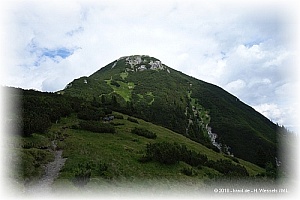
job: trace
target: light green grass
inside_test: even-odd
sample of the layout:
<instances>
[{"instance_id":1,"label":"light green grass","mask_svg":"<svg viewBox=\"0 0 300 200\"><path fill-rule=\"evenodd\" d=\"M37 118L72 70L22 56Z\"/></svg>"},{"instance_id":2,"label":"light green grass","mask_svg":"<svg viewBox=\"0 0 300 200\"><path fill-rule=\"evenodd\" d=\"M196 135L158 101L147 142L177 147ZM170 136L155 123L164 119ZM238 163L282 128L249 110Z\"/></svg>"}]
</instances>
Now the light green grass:
<instances>
[{"instance_id":1,"label":"light green grass","mask_svg":"<svg viewBox=\"0 0 300 200\"><path fill-rule=\"evenodd\" d=\"M125 124L116 126L117 134L103 133L94 133L81 130L65 129L67 135L69 135L65 140L58 143L58 146L63 149L63 157L68 158L56 182L58 185L60 181L71 181L74 176L74 170L79 163L90 162L95 164L100 163L106 163L108 166L108 172L110 175L110 180L99 176L93 172L91 177L94 184L102 184L103 181L107 183L113 180L118 181L124 180L129 181L154 180L152 179L162 180L166 180L184 182L192 182L203 183L204 180L219 176L218 172L207 167L197 168L192 168L196 171L196 176L187 176L181 173L181 169L185 167L191 167L185 163L181 162L174 165L165 165L155 162L141 163L137 160L144 155L147 144L153 142L175 142L186 145L188 149L207 155L209 160L228 159L223 154L215 152L198 143L194 142L183 136L160 126L138 119L138 124L127 120L128 115L123 115L125 119L115 119L114 123ZM131 130L135 127L145 128L157 134L157 139L148 139L131 133ZM246 168L251 175L255 175L264 171L264 170L250 163L240 160L240 161ZM76 123L77 119L74 117L62 119L61 124L69 124Z\"/></svg>"},{"instance_id":2,"label":"light green grass","mask_svg":"<svg viewBox=\"0 0 300 200\"><path fill-rule=\"evenodd\" d=\"M155 99L153 93L151 92L147 92L146 95L147 95L151 97L152 97L152 99L148 104L148 105L152 105Z\"/></svg>"},{"instance_id":3,"label":"light green grass","mask_svg":"<svg viewBox=\"0 0 300 200\"><path fill-rule=\"evenodd\" d=\"M125 72L120 73L120 77L124 80L128 77L128 72L125 71Z\"/></svg>"},{"instance_id":4,"label":"light green grass","mask_svg":"<svg viewBox=\"0 0 300 200\"><path fill-rule=\"evenodd\" d=\"M87 131L75 129L71 129L72 125L80 123L75 114L61 119L58 123L52 125L52 126L46 135L37 134L33 134L32 137L21 139L19 148L26 143L30 148L21 150L21 160L25 161L23 165L23 172L18 179L22 179L22 177L32 177L39 178L42 174L42 167L45 163L53 160L54 154L47 149L36 149L42 147L49 146L51 141L56 139L58 147L63 149L63 156L67 159L58 177L54 182L53 188L58 189L63 185L71 190L77 190L72 181L74 179L75 171L79 164L89 162L95 165L102 163L107 164L108 168L105 176L98 175L97 168L93 169L90 181L86 187L102 187L106 185L125 184L129 181L134 184L160 182L165 184L172 183L179 183L191 185L205 185L206 181L213 180L221 175L218 171L205 166L199 168L190 166L183 162L172 165L165 165L153 161L142 164L139 160L145 153L147 144L157 142L175 142L185 146L189 149L207 155L209 160L230 159L222 154L209 149L204 146L170 130L143 120L137 119L139 123L134 123L126 119L130 116L119 113L115 113L119 115L123 115L124 119L114 119L113 122L117 124L115 134L107 133L95 133ZM135 127L148 129L157 135L157 139L150 139L130 133ZM245 166L251 177L265 171L263 169L251 163L238 159L239 163ZM182 173L182 168L192 168L195 173L193 176L188 176ZM34 166L38 163L38 168Z\"/></svg>"},{"instance_id":5,"label":"light green grass","mask_svg":"<svg viewBox=\"0 0 300 200\"><path fill-rule=\"evenodd\" d=\"M111 80L106 80L106 83L111 86L114 91L115 92L124 98L126 102L130 101L132 94L132 90L133 90L135 86L133 82L130 82L126 83L121 81L117 81L117 82L120 86L121 87L116 87L116 86L111 84Z\"/></svg>"},{"instance_id":6,"label":"light green grass","mask_svg":"<svg viewBox=\"0 0 300 200\"><path fill-rule=\"evenodd\" d=\"M20 156L24 160L23 175L19 174L19 180L23 177L40 177L42 173L42 167L45 163L53 160L54 156L53 152L49 152L50 141L55 139L59 148L63 149L63 156L67 159L58 177L55 181L53 187L58 188L62 184L71 189L76 189L72 182L75 174L75 170L80 163L85 163L89 162L95 165L102 163L107 164L108 168L106 176L100 176L94 168L88 187L102 186L129 182L134 183L145 183L155 180L164 183L179 183L197 185L203 185L207 181L220 176L220 173L215 170L205 166L199 168L190 166L183 162L172 165L165 165L153 161L145 163L138 162L145 153L146 147L148 143L165 142L183 144L189 149L207 155L209 160L230 159L229 157L209 149L204 146L170 130L143 120L137 119L139 123L134 123L127 120L129 116L119 113L115 113L119 115L123 115L124 119L114 119L112 122L119 125L115 126L117 133L113 134L109 133L95 133L83 130L71 129L70 126L80 123L75 114L61 119L57 124L53 124L48 133L43 135L39 134L33 134L32 137L25 138L21 138L19 149L26 144L29 149L22 149ZM157 135L157 139L150 139L130 133L135 127L148 129ZM253 176L264 172L264 169L238 158L239 163L245 166L250 175ZM193 176L188 176L182 173L182 168L192 168L195 173ZM48 149L36 149L39 148L44 148L48 145ZM38 167L34 167L38 163Z\"/></svg>"}]
</instances>

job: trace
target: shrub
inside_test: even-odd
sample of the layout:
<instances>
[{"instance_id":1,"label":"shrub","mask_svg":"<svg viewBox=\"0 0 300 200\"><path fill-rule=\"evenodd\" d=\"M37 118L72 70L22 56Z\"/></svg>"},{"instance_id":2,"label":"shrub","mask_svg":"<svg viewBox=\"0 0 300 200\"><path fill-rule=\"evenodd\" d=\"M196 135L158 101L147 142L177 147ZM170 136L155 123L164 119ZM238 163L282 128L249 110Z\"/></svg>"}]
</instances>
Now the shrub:
<instances>
[{"instance_id":1,"label":"shrub","mask_svg":"<svg viewBox=\"0 0 300 200\"><path fill-rule=\"evenodd\" d=\"M116 81L112 80L111 83L111 85L113 85L117 87L120 87L120 84Z\"/></svg>"},{"instance_id":2,"label":"shrub","mask_svg":"<svg viewBox=\"0 0 300 200\"><path fill-rule=\"evenodd\" d=\"M180 159L179 154L180 153L179 150L178 146L174 143L174 144L166 142L162 142L160 143L148 144L146 148L146 158L147 156L149 160L152 160L157 161L163 164L167 164L168 165L178 163Z\"/></svg>"},{"instance_id":3,"label":"shrub","mask_svg":"<svg viewBox=\"0 0 300 200\"><path fill-rule=\"evenodd\" d=\"M111 179L113 175L112 175L110 171L109 173L109 168L108 164L101 162L99 162L96 166L95 170L97 174L98 175L106 179Z\"/></svg>"},{"instance_id":4,"label":"shrub","mask_svg":"<svg viewBox=\"0 0 300 200\"><path fill-rule=\"evenodd\" d=\"M20 155L20 163L17 163L17 168L19 171L20 172L16 174L20 174L20 178L24 180L29 180L33 178L35 176L39 175L37 168L36 170L35 162L36 162L33 156L30 154L21 151L19 157Z\"/></svg>"},{"instance_id":5,"label":"shrub","mask_svg":"<svg viewBox=\"0 0 300 200\"><path fill-rule=\"evenodd\" d=\"M54 160L54 156L51 152L38 149L34 148L30 148L32 149L24 149L23 151L28 154L32 156L38 164L37 165L45 164L49 162Z\"/></svg>"},{"instance_id":6,"label":"shrub","mask_svg":"<svg viewBox=\"0 0 300 200\"><path fill-rule=\"evenodd\" d=\"M226 157L237 163L239 163L239 160L235 157L229 155L225 155L225 157Z\"/></svg>"},{"instance_id":7,"label":"shrub","mask_svg":"<svg viewBox=\"0 0 300 200\"><path fill-rule=\"evenodd\" d=\"M249 174L245 167L238 164L235 164L233 163L229 160L219 159L221 160L214 161L210 160L207 164L207 166L214 169L218 171L226 176L240 177L241 176L249 176Z\"/></svg>"},{"instance_id":8,"label":"shrub","mask_svg":"<svg viewBox=\"0 0 300 200\"><path fill-rule=\"evenodd\" d=\"M33 134L31 133L45 133L51 125L51 122L49 116L45 114L41 113L30 112L28 113L24 113L23 122L23 127L22 133L21 131L22 136L29 136Z\"/></svg>"},{"instance_id":9,"label":"shrub","mask_svg":"<svg viewBox=\"0 0 300 200\"><path fill-rule=\"evenodd\" d=\"M92 174L102 177L106 179L111 179L112 175L113 174L109 173L109 168L107 164L102 162L101 161L97 163L88 161L88 162L79 163L72 173L74 173L74 177L72 180L75 186L79 187L83 187L89 182L92 175Z\"/></svg>"},{"instance_id":10,"label":"shrub","mask_svg":"<svg viewBox=\"0 0 300 200\"><path fill-rule=\"evenodd\" d=\"M80 128L79 124L74 124L69 127L72 129L80 129Z\"/></svg>"},{"instance_id":11,"label":"shrub","mask_svg":"<svg viewBox=\"0 0 300 200\"><path fill-rule=\"evenodd\" d=\"M194 168L190 168L184 167L185 168L181 169L181 172L186 175L188 176L192 176L196 175L196 172L192 169Z\"/></svg>"},{"instance_id":12,"label":"shrub","mask_svg":"<svg viewBox=\"0 0 300 200\"><path fill-rule=\"evenodd\" d=\"M137 120L137 119L130 117L128 117L127 120L134 123L139 123Z\"/></svg>"},{"instance_id":13,"label":"shrub","mask_svg":"<svg viewBox=\"0 0 300 200\"><path fill-rule=\"evenodd\" d=\"M73 182L75 186L80 187L84 187L90 180L92 169L92 165L88 162L86 163L79 163L77 167L74 171L74 177Z\"/></svg>"},{"instance_id":14,"label":"shrub","mask_svg":"<svg viewBox=\"0 0 300 200\"><path fill-rule=\"evenodd\" d=\"M24 137L20 140L22 141L21 144L22 148L27 149L33 148L42 149L46 149L50 147L51 145L50 140L46 137L42 135L36 134L35 133L28 137Z\"/></svg>"},{"instance_id":15,"label":"shrub","mask_svg":"<svg viewBox=\"0 0 300 200\"><path fill-rule=\"evenodd\" d=\"M270 162L269 162L267 163L266 164L266 169L265 167L266 171L266 175L268 178L272 178L274 179L278 178L278 170L275 165Z\"/></svg>"},{"instance_id":16,"label":"shrub","mask_svg":"<svg viewBox=\"0 0 300 200\"><path fill-rule=\"evenodd\" d=\"M110 122L111 125L116 126L120 126L124 125L124 123L112 122Z\"/></svg>"},{"instance_id":17,"label":"shrub","mask_svg":"<svg viewBox=\"0 0 300 200\"><path fill-rule=\"evenodd\" d=\"M114 117L117 119L124 119L124 116L120 114L114 114Z\"/></svg>"},{"instance_id":18,"label":"shrub","mask_svg":"<svg viewBox=\"0 0 300 200\"><path fill-rule=\"evenodd\" d=\"M106 116L107 115L112 114L112 110L109 108L105 107L104 109L103 107L103 110Z\"/></svg>"},{"instance_id":19,"label":"shrub","mask_svg":"<svg viewBox=\"0 0 300 200\"><path fill-rule=\"evenodd\" d=\"M105 174L105 173L108 169L108 165L105 163L100 162L99 164L98 162L97 168L98 174L101 176Z\"/></svg>"},{"instance_id":20,"label":"shrub","mask_svg":"<svg viewBox=\"0 0 300 200\"><path fill-rule=\"evenodd\" d=\"M137 160L141 163L146 163L152 160L149 156L145 155L142 156L142 157Z\"/></svg>"},{"instance_id":21,"label":"shrub","mask_svg":"<svg viewBox=\"0 0 300 200\"><path fill-rule=\"evenodd\" d=\"M99 109L97 109L89 107L84 107L86 108L82 108L77 114L77 116L79 119L86 120L99 120L103 117L105 116L105 112Z\"/></svg>"},{"instance_id":22,"label":"shrub","mask_svg":"<svg viewBox=\"0 0 300 200\"><path fill-rule=\"evenodd\" d=\"M115 133L115 127L113 125L106 123L104 123L96 121L81 121L79 124L79 128L83 130L85 130L93 132L102 133Z\"/></svg>"},{"instance_id":23,"label":"shrub","mask_svg":"<svg viewBox=\"0 0 300 200\"><path fill-rule=\"evenodd\" d=\"M136 128L132 129L131 133L141 136L151 139L155 139L157 136L156 134L144 128L140 128L134 127Z\"/></svg>"},{"instance_id":24,"label":"shrub","mask_svg":"<svg viewBox=\"0 0 300 200\"><path fill-rule=\"evenodd\" d=\"M19 171L18 175L20 175L20 178L26 181L31 180L35 179L33 178L38 178L42 175L43 171L43 165L54 160L54 156L51 152L34 148L30 148L32 149L24 149L20 151L20 159L18 163L17 164L17 168Z\"/></svg>"},{"instance_id":25,"label":"shrub","mask_svg":"<svg viewBox=\"0 0 300 200\"><path fill-rule=\"evenodd\" d=\"M208 160L207 156L196 152L194 151L188 150L186 146L185 145L181 145L180 148L180 160L192 166L196 166L205 165Z\"/></svg>"},{"instance_id":26,"label":"shrub","mask_svg":"<svg viewBox=\"0 0 300 200\"><path fill-rule=\"evenodd\" d=\"M157 161L163 164L174 164L180 162L178 161L182 161L192 166L197 166L206 165L207 161L208 161L207 156L187 149L185 145L180 145L176 143L161 142L161 143L151 143L147 145L146 150L146 155L145 155L138 161L143 162L151 161L152 160Z\"/></svg>"}]
</instances>

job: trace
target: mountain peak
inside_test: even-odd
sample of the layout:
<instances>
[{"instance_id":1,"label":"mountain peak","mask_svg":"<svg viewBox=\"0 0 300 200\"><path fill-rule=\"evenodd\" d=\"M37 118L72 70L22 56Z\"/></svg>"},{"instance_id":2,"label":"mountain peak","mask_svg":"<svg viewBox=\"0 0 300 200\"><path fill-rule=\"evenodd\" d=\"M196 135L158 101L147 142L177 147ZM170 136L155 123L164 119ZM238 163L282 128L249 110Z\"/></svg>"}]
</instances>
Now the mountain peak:
<instances>
[{"instance_id":1,"label":"mountain peak","mask_svg":"<svg viewBox=\"0 0 300 200\"><path fill-rule=\"evenodd\" d=\"M234 96L230 94L221 88L194 78L168 67L156 58L144 55L133 55L129 56L125 56L115 60L88 77L82 77L71 82L62 92L63 93L94 101L104 106L108 106L112 109L164 126L208 147L219 152L220 148L224 152L257 164L264 167L266 163L271 162L275 164L275 160L277 149L277 129L276 125L257 112L252 108L240 101Z\"/></svg>"},{"instance_id":2,"label":"mountain peak","mask_svg":"<svg viewBox=\"0 0 300 200\"><path fill-rule=\"evenodd\" d=\"M113 63L112 68L116 67L119 63L121 63L125 64L125 70L128 72L135 72L147 70L154 70L159 71L164 70L170 73L170 71L166 65L162 64L162 63L159 59L145 55L130 55L132 56L127 56L121 57Z\"/></svg>"}]
</instances>

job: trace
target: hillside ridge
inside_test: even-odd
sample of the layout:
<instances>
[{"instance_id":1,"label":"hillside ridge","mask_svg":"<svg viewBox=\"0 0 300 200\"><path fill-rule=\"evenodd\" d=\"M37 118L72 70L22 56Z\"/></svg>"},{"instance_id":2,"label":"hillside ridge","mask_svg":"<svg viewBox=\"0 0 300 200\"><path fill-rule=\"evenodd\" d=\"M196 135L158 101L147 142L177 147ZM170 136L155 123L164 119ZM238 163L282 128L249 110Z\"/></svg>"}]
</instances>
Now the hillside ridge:
<instances>
[{"instance_id":1,"label":"hillside ridge","mask_svg":"<svg viewBox=\"0 0 300 200\"><path fill-rule=\"evenodd\" d=\"M163 127L129 115L111 110L112 106L65 95L61 95L30 90L11 89L10 98L21 97L23 108L23 117L24 125L20 134L13 135L19 142L12 145L15 151L19 152L20 158L12 161L19 167L20 172L14 174L19 183L24 183L30 193L56 188L62 181L65 188L81 188L87 186L107 184L113 184L117 181L145 181L153 179L177 183L191 183L194 188L204 181L213 181L217 178L230 177L251 179L258 176L264 176L265 170L254 164L210 149L182 135ZM56 180L43 178L55 175L43 170L49 170L49 167L55 171ZM10 122L17 121L11 125L21 125L17 118ZM49 182L55 181L50 186ZM59 165L64 165L61 169ZM13 112L12 116L16 116Z\"/></svg>"},{"instance_id":2,"label":"hillside ridge","mask_svg":"<svg viewBox=\"0 0 300 200\"><path fill-rule=\"evenodd\" d=\"M144 55L133 55L121 57L110 63L88 77L83 77L76 79L67 85L67 87L58 93L84 98L93 101L99 102L103 105L110 105L112 109L143 119L170 129L204 145L216 151L221 151L230 155L244 159L263 167L268 163L276 164L277 148L278 146L277 135L278 126L231 94L219 87L194 78L165 65L159 59Z\"/></svg>"}]
</instances>

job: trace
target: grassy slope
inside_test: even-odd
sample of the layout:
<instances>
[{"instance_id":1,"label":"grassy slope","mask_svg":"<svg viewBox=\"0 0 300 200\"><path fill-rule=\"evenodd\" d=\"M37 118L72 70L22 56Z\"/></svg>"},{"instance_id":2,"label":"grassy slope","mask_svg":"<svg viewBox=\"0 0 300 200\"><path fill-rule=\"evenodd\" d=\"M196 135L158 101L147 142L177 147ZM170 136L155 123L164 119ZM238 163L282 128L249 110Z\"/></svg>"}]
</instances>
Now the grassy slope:
<instances>
[{"instance_id":1,"label":"grassy slope","mask_svg":"<svg viewBox=\"0 0 300 200\"><path fill-rule=\"evenodd\" d=\"M187 182L195 182L199 183L218 175L217 171L203 166L201 169L195 168L197 175L190 177L181 173L181 169L185 167L191 167L181 161L179 164L169 166L160 164L155 162L143 163L137 161L144 154L146 145L150 142L163 142L161 141L175 142L186 145L188 149L194 150L207 155L209 160L226 159L224 155L215 152L198 143L192 141L181 135L160 126L138 119L139 124L131 122L127 120L128 116L124 115L124 119L115 119L113 123L123 123L124 125L116 126L117 134L99 133L94 133L81 130L68 129L63 129L63 133L69 136L64 140L59 142L58 146L64 149L63 156L68 158L56 183L57 184L62 181L71 187L71 181L74 176L74 169L81 163L91 161L96 164L99 163L104 163L108 164L108 171L109 177L103 178L97 176L96 172L92 172L92 179L90 183L96 184L107 182L107 178L114 180L125 180L130 181L151 180L155 179L164 180L173 180ZM155 140L146 138L132 134L131 131L135 127L142 127L152 131L158 135ZM78 119L75 116L62 119L60 124L54 124L50 131L54 132L60 130L64 127L78 123ZM244 165L248 171L250 175L255 175L264 171L263 169L243 160L239 160L240 164Z\"/></svg>"}]
</instances>

